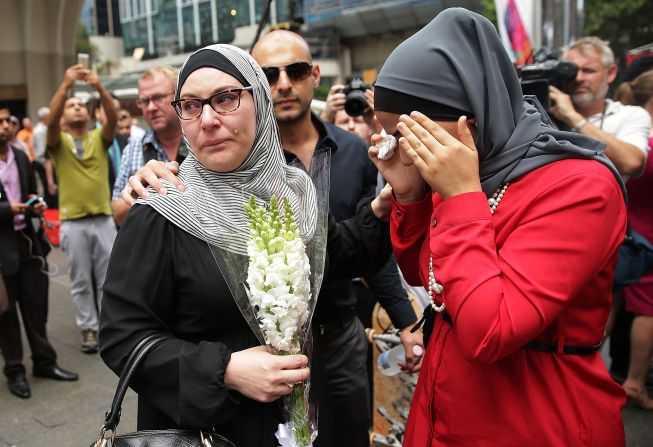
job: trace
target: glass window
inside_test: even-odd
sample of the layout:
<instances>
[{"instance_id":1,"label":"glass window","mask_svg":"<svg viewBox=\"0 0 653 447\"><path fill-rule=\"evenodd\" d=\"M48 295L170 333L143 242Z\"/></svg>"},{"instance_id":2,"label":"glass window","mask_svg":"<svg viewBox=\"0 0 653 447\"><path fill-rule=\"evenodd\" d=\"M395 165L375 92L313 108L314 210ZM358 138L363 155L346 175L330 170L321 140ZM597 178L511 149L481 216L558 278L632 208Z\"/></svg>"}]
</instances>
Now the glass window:
<instances>
[{"instance_id":1,"label":"glass window","mask_svg":"<svg viewBox=\"0 0 653 447\"><path fill-rule=\"evenodd\" d=\"M211 16L211 4L209 1L205 1L199 4L200 37L201 45L203 46L215 43L217 43L213 41L213 31Z\"/></svg>"},{"instance_id":2,"label":"glass window","mask_svg":"<svg viewBox=\"0 0 653 447\"><path fill-rule=\"evenodd\" d=\"M286 22L290 20L289 5L289 0L275 0L277 15L277 23Z\"/></svg>"}]
</instances>

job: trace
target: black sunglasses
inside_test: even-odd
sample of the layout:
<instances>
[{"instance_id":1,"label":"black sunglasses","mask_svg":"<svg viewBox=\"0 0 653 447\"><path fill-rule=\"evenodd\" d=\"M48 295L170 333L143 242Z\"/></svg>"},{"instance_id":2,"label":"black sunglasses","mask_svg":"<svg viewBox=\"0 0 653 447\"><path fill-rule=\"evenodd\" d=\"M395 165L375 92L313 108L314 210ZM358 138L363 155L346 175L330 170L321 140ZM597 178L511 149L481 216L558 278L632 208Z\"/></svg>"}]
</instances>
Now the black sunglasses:
<instances>
[{"instance_id":1,"label":"black sunglasses","mask_svg":"<svg viewBox=\"0 0 653 447\"><path fill-rule=\"evenodd\" d=\"M299 82L305 80L310 76L312 69L312 64L305 62L296 62L284 66L276 67L261 67L270 85L274 85L278 81L281 70L285 71L289 79L294 82Z\"/></svg>"}]
</instances>

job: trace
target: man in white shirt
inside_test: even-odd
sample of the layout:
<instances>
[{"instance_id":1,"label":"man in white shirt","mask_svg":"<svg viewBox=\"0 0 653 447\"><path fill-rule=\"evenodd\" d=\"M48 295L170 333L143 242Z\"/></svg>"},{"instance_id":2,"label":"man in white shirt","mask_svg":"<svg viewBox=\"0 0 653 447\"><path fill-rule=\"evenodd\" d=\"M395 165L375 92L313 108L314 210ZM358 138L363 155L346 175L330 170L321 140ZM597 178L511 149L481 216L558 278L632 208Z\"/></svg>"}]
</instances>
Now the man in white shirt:
<instances>
[{"instance_id":1,"label":"man in white shirt","mask_svg":"<svg viewBox=\"0 0 653 447\"><path fill-rule=\"evenodd\" d=\"M567 94L552 86L548 87L552 106L548 112L573 131L583 134L603 142L607 145L605 152L621 174L625 181L630 177L636 177L642 174L648 152L648 137L651 127L651 117L643 108L624 105L606 98L609 85L615 79L617 72L613 53L608 44L597 37L590 36L579 39L568 48L563 58L578 65L578 73Z\"/></svg>"}]
</instances>

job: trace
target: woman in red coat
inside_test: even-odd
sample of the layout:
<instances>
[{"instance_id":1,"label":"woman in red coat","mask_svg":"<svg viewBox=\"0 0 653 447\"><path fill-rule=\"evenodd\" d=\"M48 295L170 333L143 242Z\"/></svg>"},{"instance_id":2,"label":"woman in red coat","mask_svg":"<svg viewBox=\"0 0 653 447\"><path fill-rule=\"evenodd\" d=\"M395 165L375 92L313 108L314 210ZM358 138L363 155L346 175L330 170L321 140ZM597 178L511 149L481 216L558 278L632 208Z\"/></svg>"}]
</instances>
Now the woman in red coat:
<instances>
[{"instance_id":1,"label":"woman in red coat","mask_svg":"<svg viewBox=\"0 0 653 447\"><path fill-rule=\"evenodd\" d=\"M603 152L604 145L581 135L555 130L537 100L523 98L518 78L493 26L483 17L462 9L449 9L393 51L375 83L375 111L386 132L400 137L398 153L382 161L375 146L369 153L394 190L391 230L395 255L409 283L425 285L434 301L427 319L436 316L408 420L404 445L411 447L440 446L623 446L625 442L620 410L625 400L623 390L610 378L598 351L609 310L617 248L624 238L626 217L622 180Z\"/></svg>"}]
</instances>

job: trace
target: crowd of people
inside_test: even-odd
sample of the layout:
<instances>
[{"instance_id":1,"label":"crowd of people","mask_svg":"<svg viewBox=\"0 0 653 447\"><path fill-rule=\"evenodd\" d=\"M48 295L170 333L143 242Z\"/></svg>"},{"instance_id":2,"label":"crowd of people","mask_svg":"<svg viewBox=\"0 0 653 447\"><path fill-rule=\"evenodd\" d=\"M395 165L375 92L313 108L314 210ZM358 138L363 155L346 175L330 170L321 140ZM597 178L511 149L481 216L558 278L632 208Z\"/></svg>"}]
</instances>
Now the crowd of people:
<instances>
[{"instance_id":1,"label":"crowd of people","mask_svg":"<svg viewBox=\"0 0 653 447\"><path fill-rule=\"evenodd\" d=\"M584 36L565 49L562 58L577 65L579 74L564 90L549 86L550 109L523 94L517 73L492 23L474 13L456 7L444 11L391 52L371 89L363 89L366 106L358 116L348 114L343 84L333 85L320 115L311 110L314 88L320 84L320 71L304 38L290 31L276 30L264 35L248 53L229 45L213 45L194 52L179 70L163 66L148 69L138 80L138 105L148 129L141 130L93 71L77 65L68 68L48 108L39 109L37 126L12 116L8 107L0 104L0 267L10 303L0 320L0 348L11 393L23 399L31 396L23 359L18 312L22 318L32 354L33 375L72 382L78 375L60 367L46 331L48 294L47 241L33 224L47 207L59 209L61 246L68 259L72 298L83 353L99 355L119 375L136 344L153 333L165 339L143 362L132 385L139 396L138 429L212 429L240 446L277 446L274 432L282 417L279 398L293 391L292 384L311 379L313 400L319 403L317 446L368 446L371 416L368 346L359 305L362 290L372 295L387 312L405 348L404 374L420 373L406 427L404 445L626 445L620 411L627 397L644 410L653 409L646 387L653 354L653 270L623 289L614 287L615 268L628 227L653 242L652 163L653 65L643 59L631 65L614 100L608 97L609 85L617 79L616 59L606 41ZM307 175L315 156L330 153L326 268L312 322L313 355L274 355L261 345L239 310L212 246L233 251L247 234L243 203L232 198L248 193L267 203L277 193L288 198L302 236L315 235L315 187ZM69 92L76 81L95 89L100 99L93 111ZM423 315L417 315L403 284L418 287L427 302ZM613 362L609 372L598 350L609 335ZM387 158L377 147L391 135L397 144Z\"/></svg>"}]
</instances>

